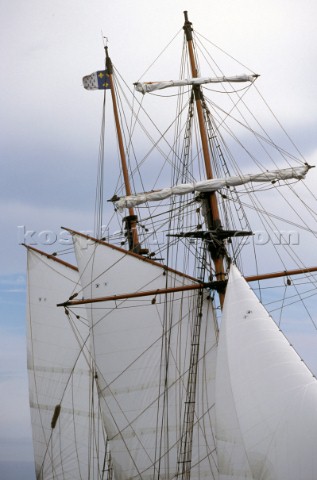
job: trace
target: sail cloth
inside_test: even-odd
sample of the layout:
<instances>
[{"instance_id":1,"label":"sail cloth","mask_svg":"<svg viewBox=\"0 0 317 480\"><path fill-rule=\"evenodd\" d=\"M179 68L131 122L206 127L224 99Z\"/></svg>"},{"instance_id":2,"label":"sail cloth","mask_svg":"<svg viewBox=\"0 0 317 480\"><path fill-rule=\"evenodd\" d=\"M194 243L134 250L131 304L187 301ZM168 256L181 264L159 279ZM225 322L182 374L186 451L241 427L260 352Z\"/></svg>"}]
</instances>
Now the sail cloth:
<instances>
[{"instance_id":1,"label":"sail cloth","mask_svg":"<svg viewBox=\"0 0 317 480\"><path fill-rule=\"evenodd\" d=\"M216 348L215 327L212 320L211 303L206 291L203 296L191 291L161 294L155 297L131 298L101 302L87 310L90 318L102 411L110 447L115 479L123 480L135 478L150 479L157 477L164 479L176 478L181 459L179 455L182 434L193 323L197 320L201 321L200 339L201 343L198 359L198 378L196 414L194 418L191 479L217 478L214 435L211 422L215 400L214 387ZM194 280L181 274L164 269L162 265L147 260L106 243L89 240L79 234L74 234L73 239L85 298L100 297L193 284Z\"/></svg>"},{"instance_id":2,"label":"sail cloth","mask_svg":"<svg viewBox=\"0 0 317 480\"><path fill-rule=\"evenodd\" d=\"M133 207L151 201L161 201L173 195L183 195L190 193L213 192L225 188L242 185L247 183L256 182L273 182L278 180L297 179L303 179L310 167L307 165L302 165L304 166L278 170L268 171L257 174L249 174L225 178L207 180L183 184L180 184L170 188L166 188L154 192L144 193L123 197L122 197L114 203L120 212L125 208Z\"/></svg>"},{"instance_id":3,"label":"sail cloth","mask_svg":"<svg viewBox=\"0 0 317 480\"><path fill-rule=\"evenodd\" d=\"M203 84L212 83L222 83L226 82L230 83L243 82L253 82L259 75L255 74L251 75L244 74L239 76L233 76L211 77L191 78L180 80L175 80L156 82L138 82L134 83L136 90L144 94L152 92L157 90L161 90L166 88L180 86L198 86Z\"/></svg>"},{"instance_id":4,"label":"sail cloth","mask_svg":"<svg viewBox=\"0 0 317 480\"><path fill-rule=\"evenodd\" d=\"M225 299L218 346L216 385L216 436L219 472L219 480L239 479L286 480L313 480L317 478L317 458L316 454L317 434L317 381L281 332L234 265L230 273Z\"/></svg>"},{"instance_id":5,"label":"sail cloth","mask_svg":"<svg viewBox=\"0 0 317 480\"><path fill-rule=\"evenodd\" d=\"M82 78L84 88L88 90L105 89L110 89L110 82L109 75L106 70L101 70L103 71L97 71L89 75L83 77L83 80Z\"/></svg>"},{"instance_id":6,"label":"sail cloth","mask_svg":"<svg viewBox=\"0 0 317 480\"><path fill-rule=\"evenodd\" d=\"M77 271L32 250L28 250L28 280L27 331L28 369L31 415L36 475L36 479L76 479L103 478L105 451L105 441L101 419L99 414L96 388L92 389L92 380L93 376L90 366L89 341L89 329L86 319L85 309L81 309L80 316L74 324L70 323L63 309L56 307L57 303L69 296L78 286L79 275ZM60 406L60 412L53 429L51 423Z\"/></svg>"}]
</instances>

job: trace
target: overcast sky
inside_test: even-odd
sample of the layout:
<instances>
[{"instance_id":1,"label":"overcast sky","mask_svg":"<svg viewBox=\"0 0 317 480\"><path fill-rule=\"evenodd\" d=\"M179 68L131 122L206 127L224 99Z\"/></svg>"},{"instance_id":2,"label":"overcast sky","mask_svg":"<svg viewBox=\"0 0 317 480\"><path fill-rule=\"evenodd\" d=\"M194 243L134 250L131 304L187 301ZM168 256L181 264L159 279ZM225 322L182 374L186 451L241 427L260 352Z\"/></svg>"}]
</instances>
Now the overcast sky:
<instances>
[{"instance_id":1,"label":"overcast sky","mask_svg":"<svg viewBox=\"0 0 317 480\"><path fill-rule=\"evenodd\" d=\"M261 75L261 90L301 150L312 163L317 154L316 124L317 4L315 0L267 0L261 3L250 0L224 0L216 2L209 0L162 0L158 2L117 0L1 0L0 46L2 70L1 77L1 186L0 190L1 236L0 306L1 310L0 370L0 480L33 480L31 438L29 422L25 356L25 251L18 244L29 230L58 232L61 225L88 230L92 225L102 97L98 92L87 92L82 88L81 77L101 68L104 60L101 33L108 38L112 59L119 70L126 75L129 83L137 80L154 58L183 25L183 10L187 9L195 29ZM165 79L171 79L168 70Z\"/></svg>"}]
</instances>

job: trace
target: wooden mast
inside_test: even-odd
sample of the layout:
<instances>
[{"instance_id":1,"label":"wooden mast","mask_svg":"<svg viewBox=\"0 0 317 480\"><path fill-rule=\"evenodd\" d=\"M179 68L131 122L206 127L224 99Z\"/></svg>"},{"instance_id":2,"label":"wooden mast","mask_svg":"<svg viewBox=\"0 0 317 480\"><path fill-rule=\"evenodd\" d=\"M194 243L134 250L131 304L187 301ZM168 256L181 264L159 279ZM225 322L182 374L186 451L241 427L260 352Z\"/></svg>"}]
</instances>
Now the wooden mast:
<instances>
[{"instance_id":1,"label":"wooden mast","mask_svg":"<svg viewBox=\"0 0 317 480\"><path fill-rule=\"evenodd\" d=\"M105 47L106 61L106 70L109 77L109 81L112 99L113 109L116 128L121 162L121 164L126 194L128 196L132 194L130 183L128 170L122 134L118 111L116 96L113 78L113 65L108 53L108 46ZM125 223L129 245L129 250L130 250L136 253L147 253L148 251L140 248L140 246L137 229L137 217L132 206L129 209L129 215L124 219Z\"/></svg>"},{"instance_id":2,"label":"wooden mast","mask_svg":"<svg viewBox=\"0 0 317 480\"><path fill-rule=\"evenodd\" d=\"M205 166L206 174L208 179L214 178L211 163L211 159L208 144L208 140L204 118L203 106L202 105L203 95L200 86L193 86L200 132ZM189 58L191 67L192 77L197 79L198 73L197 66L194 54L192 32L192 24L188 19L188 12L184 11L185 20L184 29L188 46ZM218 205L217 198L215 193L211 193L208 196L210 219L209 229L214 230L221 229L221 222ZM217 281L223 282L225 280L224 257L224 253L221 248L216 251L214 249L211 254L215 269L215 274ZM222 307L224 299L224 290L219 289L219 296L221 307Z\"/></svg>"}]
</instances>

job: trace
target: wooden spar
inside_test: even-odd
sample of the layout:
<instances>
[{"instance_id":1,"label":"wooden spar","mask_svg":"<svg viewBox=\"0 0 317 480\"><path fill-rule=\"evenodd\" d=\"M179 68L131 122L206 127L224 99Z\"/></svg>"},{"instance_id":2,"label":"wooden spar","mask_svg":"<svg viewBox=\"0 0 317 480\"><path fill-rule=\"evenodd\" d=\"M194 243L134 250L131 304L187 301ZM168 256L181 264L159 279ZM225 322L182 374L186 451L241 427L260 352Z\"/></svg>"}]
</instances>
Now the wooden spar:
<instances>
[{"instance_id":1,"label":"wooden spar","mask_svg":"<svg viewBox=\"0 0 317 480\"><path fill-rule=\"evenodd\" d=\"M306 268L290 270L264 274L245 277L246 282L252 282L256 281L261 280L276 278L286 276L298 275L307 273L316 272L317 272L317 266L313 267Z\"/></svg>"},{"instance_id":2,"label":"wooden spar","mask_svg":"<svg viewBox=\"0 0 317 480\"><path fill-rule=\"evenodd\" d=\"M114 116L117 134L121 163L122 170L125 187L126 195L129 196L132 194L125 152L121 128L118 111L116 96L114 85L113 76L113 68L111 60L108 53L108 48L106 45L105 49L106 57L106 69L109 76L109 80L112 100ZM127 229L131 235L131 241L129 246L130 250L135 251L137 254L140 249L137 228L137 218L134 211L133 207L129 207L129 216L127 219Z\"/></svg>"},{"instance_id":3,"label":"wooden spar","mask_svg":"<svg viewBox=\"0 0 317 480\"><path fill-rule=\"evenodd\" d=\"M210 287L209 284L200 283L198 284L160 289L115 295L104 297L100 297L88 299L76 300L70 300L57 305L58 307L63 306L65 307L76 306L87 304L129 299L150 296L154 296L162 294L172 293L184 291L197 290ZM259 275L244 277L247 282L276 278L286 276L298 275L313 272L317 272L317 266L313 267L277 272ZM30 248L45 255L50 258L51 256L37 250L38 249ZM59 262L66 263L61 261Z\"/></svg>"},{"instance_id":4,"label":"wooden spar","mask_svg":"<svg viewBox=\"0 0 317 480\"><path fill-rule=\"evenodd\" d=\"M50 259L71 269L75 271L78 271L78 268L75 266L58 258L54 255L49 254L31 246L23 243L22 245L24 246L29 250L31 250L44 256L49 259Z\"/></svg>"},{"instance_id":5,"label":"wooden spar","mask_svg":"<svg viewBox=\"0 0 317 480\"><path fill-rule=\"evenodd\" d=\"M106 66L109 77L110 86L113 106L114 116L117 133L120 156L123 175L126 193L127 196L132 194L129 177L126 159L120 123L117 104L115 91L113 79L113 68L111 60L108 53L108 47L105 47L106 55ZM135 215L132 207L129 210L130 215Z\"/></svg>"},{"instance_id":6,"label":"wooden spar","mask_svg":"<svg viewBox=\"0 0 317 480\"><path fill-rule=\"evenodd\" d=\"M205 124L202 103L202 93L199 86L194 88L197 113L201 138L204 160L207 178L210 179L214 178L211 163L210 151L209 151L207 134ZM191 69L193 78L198 78L198 71L194 54L193 46L191 21L190 23L188 19L188 12L184 11L185 20L184 29L187 41ZM221 222L218 205L217 198L215 193L211 193L209 198L210 202L210 211L211 215L212 229L215 229L221 226ZM223 254L219 252L211 255L215 266L215 274L218 281L225 281L225 274L223 258ZM224 293L219 291L219 296L221 307L222 307L224 299Z\"/></svg>"},{"instance_id":7,"label":"wooden spar","mask_svg":"<svg viewBox=\"0 0 317 480\"><path fill-rule=\"evenodd\" d=\"M86 304L103 302L120 300L127 299L136 298L148 296L154 296L162 294L172 293L200 289L204 288L204 284L196 284L192 285L174 287L145 291L115 295L105 297L91 298L92 299L73 300L67 301L61 304L56 305L58 306L62 306L66 307Z\"/></svg>"}]
</instances>

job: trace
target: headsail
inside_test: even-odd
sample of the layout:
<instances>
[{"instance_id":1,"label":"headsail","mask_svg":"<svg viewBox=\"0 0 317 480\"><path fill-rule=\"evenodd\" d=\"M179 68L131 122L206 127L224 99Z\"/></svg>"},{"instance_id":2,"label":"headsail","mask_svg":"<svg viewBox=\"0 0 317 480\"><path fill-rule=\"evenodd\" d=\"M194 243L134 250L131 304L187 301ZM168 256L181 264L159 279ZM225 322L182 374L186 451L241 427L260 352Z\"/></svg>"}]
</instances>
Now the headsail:
<instances>
[{"instance_id":1,"label":"headsail","mask_svg":"<svg viewBox=\"0 0 317 480\"><path fill-rule=\"evenodd\" d=\"M218 348L216 391L216 432L220 479L237 479L244 478L253 479L296 480L300 478L311 480L316 479L317 461L315 448L317 441L317 381L291 346L249 287L235 266L232 266L229 279L225 301Z\"/></svg>"},{"instance_id":2,"label":"headsail","mask_svg":"<svg viewBox=\"0 0 317 480\"><path fill-rule=\"evenodd\" d=\"M78 285L79 276L76 270L32 250L28 248L28 298L27 327L28 365L31 415L36 471L37 479L88 478L93 474L95 479L106 478L105 447L105 436L101 421L96 390L93 384L92 360L89 351L89 330L84 308L80 311L80 318L68 319L63 309L56 308L56 303L65 296L65 291L71 294Z\"/></svg>"}]
</instances>

